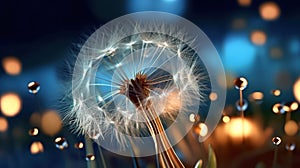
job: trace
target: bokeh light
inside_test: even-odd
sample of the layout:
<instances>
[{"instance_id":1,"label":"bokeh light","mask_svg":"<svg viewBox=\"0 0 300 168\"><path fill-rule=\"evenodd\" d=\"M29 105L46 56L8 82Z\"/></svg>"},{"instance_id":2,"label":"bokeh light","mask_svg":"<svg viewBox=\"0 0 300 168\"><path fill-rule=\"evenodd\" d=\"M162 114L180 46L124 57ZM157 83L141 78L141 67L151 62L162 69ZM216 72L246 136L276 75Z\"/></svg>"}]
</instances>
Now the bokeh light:
<instances>
[{"instance_id":1,"label":"bokeh light","mask_svg":"<svg viewBox=\"0 0 300 168\"><path fill-rule=\"evenodd\" d=\"M252 102L253 101L258 101L258 102L262 101L263 97L264 99L264 94L262 92L258 91L254 92L249 96L249 98Z\"/></svg>"},{"instance_id":2,"label":"bokeh light","mask_svg":"<svg viewBox=\"0 0 300 168\"><path fill-rule=\"evenodd\" d=\"M251 66L255 60L256 56L256 52L255 47L249 40L248 36L238 35L234 34L229 36L225 39L224 44L223 54L224 56L223 63L226 69L232 73L238 72L241 73L251 67Z\"/></svg>"},{"instance_id":3,"label":"bokeh light","mask_svg":"<svg viewBox=\"0 0 300 168\"><path fill-rule=\"evenodd\" d=\"M6 118L2 117L0 117L0 132L5 132L8 128L8 120L7 122Z\"/></svg>"},{"instance_id":4,"label":"bokeh light","mask_svg":"<svg viewBox=\"0 0 300 168\"><path fill-rule=\"evenodd\" d=\"M299 103L300 103L300 78L298 78L298 80L294 83L293 88L293 92L294 96Z\"/></svg>"},{"instance_id":5,"label":"bokeh light","mask_svg":"<svg viewBox=\"0 0 300 168\"><path fill-rule=\"evenodd\" d=\"M222 121L225 123L229 123L230 121L230 117L228 116L223 116Z\"/></svg>"},{"instance_id":6,"label":"bokeh light","mask_svg":"<svg viewBox=\"0 0 300 168\"><path fill-rule=\"evenodd\" d=\"M294 120L290 120L286 122L284 128L285 133L289 136L293 136L297 134L298 130L298 126L297 122L293 121Z\"/></svg>"},{"instance_id":7,"label":"bokeh light","mask_svg":"<svg viewBox=\"0 0 300 168\"><path fill-rule=\"evenodd\" d=\"M274 89L276 90L272 90L271 93L272 94L275 96L280 96L281 92L279 89Z\"/></svg>"},{"instance_id":8,"label":"bokeh light","mask_svg":"<svg viewBox=\"0 0 300 168\"><path fill-rule=\"evenodd\" d=\"M207 128L206 124L202 123L199 123L195 125L194 124L193 131L197 136L202 136L202 137L206 136L208 132L208 128Z\"/></svg>"},{"instance_id":9,"label":"bokeh light","mask_svg":"<svg viewBox=\"0 0 300 168\"><path fill-rule=\"evenodd\" d=\"M18 58L11 56L3 58L2 63L2 65L6 73L10 75L16 75L20 74L22 70L22 66L21 62Z\"/></svg>"},{"instance_id":10,"label":"bokeh light","mask_svg":"<svg viewBox=\"0 0 300 168\"><path fill-rule=\"evenodd\" d=\"M43 132L47 135L53 136L59 132L61 130L62 126L62 122L60 117L56 111L52 110L49 110L43 113L41 120L41 128Z\"/></svg>"},{"instance_id":11,"label":"bokeh light","mask_svg":"<svg viewBox=\"0 0 300 168\"><path fill-rule=\"evenodd\" d=\"M269 21L277 19L280 15L281 11L278 5L274 2L266 2L262 4L261 4L259 8L259 12L261 16L264 20L268 20Z\"/></svg>"},{"instance_id":12,"label":"bokeh light","mask_svg":"<svg viewBox=\"0 0 300 168\"><path fill-rule=\"evenodd\" d=\"M7 93L1 96L0 101L0 107L1 111L5 116L12 117L17 115L20 111L22 106L22 102L20 96L15 93L10 92L12 93Z\"/></svg>"},{"instance_id":13,"label":"bokeh light","mask_svg":"<svg viewBox=\"0 0 300 168\"><path fill-rule=\"evenodd\" d=\"M252 0L237 0L238 4L241 6L246 7L251 5Z\"/></svg>"},{"instance_id":14,"label":"bokeh light","mask_svg":"<svg viewBox=\"0 0 300 168\"><path fill-rule=\"evenodd\" d=\"M35 154L42 153L44 151L44 147L42 143L38 141L34 142L33 142L30 147L30 150L31 154Z\"/></svg>"},{"instance_id":15,"label":"bokeh light","mask_svg":"<svg viewBox=\"0 0 300 168\"><path fill-rule=\"evenodd\" d=\"M232 118L229 123L225 125L225 129L228 135L233 138L242 138L242 136L247 137L249 137L250 136L252 131L253 131L253 126L250 122L250 121L245 118L244 119L240 118Z\"/></svg>"},{"instance_id":16,"label":"bokeh light","mask_svg":"<svg viewBox=\"0 0 300 168\"><path fill-rule=\"evenodd\" d=\"M253 44L258 45L264 45L266 43L267 39L267 35L265 34L266 33L260 30L256 30L252 32L250 36L250 38Z\"/></svg>"},{"instance_id":17,"label":"bokeh light","mask_svg":"<svg viewBox=\"0 0 300 168\"><path fill-rule=\"evenodd\" d=\"M209 95L209 99L212 101L213 101L217 100L218 96L217 93L213 92L212 91Z\"/></svg>"}]
</instances>

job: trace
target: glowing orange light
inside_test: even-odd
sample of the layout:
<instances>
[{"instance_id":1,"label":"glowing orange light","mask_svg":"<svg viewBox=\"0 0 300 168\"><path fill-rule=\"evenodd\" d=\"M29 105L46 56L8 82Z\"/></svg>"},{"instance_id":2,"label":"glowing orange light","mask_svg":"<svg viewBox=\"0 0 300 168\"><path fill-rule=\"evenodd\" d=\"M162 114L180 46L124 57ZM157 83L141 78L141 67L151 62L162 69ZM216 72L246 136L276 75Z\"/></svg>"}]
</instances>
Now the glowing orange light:
<instances>
[{"instance_id":1,"label":"glowing orange light","mask_svg":"<svg viewBox=\"0 0 300 168\"><path fill-rule=\"evenodd\" d=\"M240 118L235 118L230 120L230 123L226 124L225 127L226 132L228 133L230 137L235 138L242 138L242 136L247 137L249 137L251 135L251 131L253 131L253 126L248 120L244 118L243 120Z\"/></svg>"},{"instance_id":2,"label":"glowing orange light","mask_svg":"<svg viewBox=\"0 0 300 168\"><path fill-rule=\"evenodd\" d=\"M0 132L5 132L8 128L8 124L7 120L3 117L0 117Z\"/></svg>"},{"instance_id":3,"label":"glowing orange light","mask_svg":"<svg viewBox=\"0 0 300 168\"><path fill-rule=\"evenodd\" d=\"M294 120L291 120L287 121L284 127L284 130L287 135L292 136L296 135L298 131L298 126L297 122L293 121Z\"/></svg>"},{"instance_id":4,"label":"glowing orange light","mask_svg":"<svg viewBox=\"0 0 300 168\"><path fill-rule=\"evenodd\" d=\"M20 60L18 58L10 56L11 57L5 57L2 61L2 65L6 73L10 75L16 75L20 74L21 70L22 70L22 66Z\"/></svg>"},{"instance_id":5,"label":"glowing orange light","mask_svg":"<svg viewBox=\"0 0 300 168\"><path fill-rule=\"evenodd\" d=\"M292 111L296 111L297 110L299 106L297 102L293 102L290 106L290 110Z\"/></svg>"},{"instance_id":6,"label":"glowing orange light","mask_svg":"<svg viewBox=\"0 0 300 168\"><path fill-rule=\"evenodd\" d=\"M293 90L294 96L299 103L300 103L300 78L294 83Z\"/></svg>"},{"instance_id":7,"label":"glowing orange light","mask_svg":"<svg viewBox=\"0 0 300 168\"><path fill-rule=\"evenodd\" d=\"M60 117L56 111L52 110L48 110L42 115L41 122L41 127L43 132L48 135L52 136L56 134L61 130L62 126L62 122Z\"/></svg>"},{"instance_id":8,"label":"glowing orange light","mask_svg":"<svg viewBox=\"0 0 300 168\"><path fill-rule=\"evenodd\" d=\"M280 15L281 11L278 5L274 2L266 2L262 4L261 4L259 8L259 12L262 18L269 21L272 20L273 20L277 19Z\"/></svg>"},{"instance_id":9,"label":"glowing orange light","mask_svg":"<svg viewBox=\"0 0 300 168\"><path fill-rule=\"evenodd\" d=\"M264 96L265 95L261 92L254 92L251 94L251 98L254 100L262 100Z\"/></svg>"},{"instance_id":10,"label":"glowing orange light","mask_svg":"<svg viewBox=\"0 0 300 168\"><path fill-rule=\"evenodd\" d=\"M43 144L41 142L37 141L35 142L33 142L30 147L30 150L31 154L35 154L42 153L44 150Z\"/></svg>"},{"instance_id":11,"label":"glowing orange light","mask_svg":"<svg viewBox=\"0 0 300 168\"><path fill-rule=\"evenodd\" d=\"M2 96L0 99L0 108L2 112L5 116L12 117L16 115L20 112L22 103L21 98L15 93L7 93L3 95Z\"/></svg>"},{"instance_id":12,"label":"glowing orange light","mask_svg":"<svg viewBox=\"0 0 300 168\"><path fill-rule=\"evenodd\" d=\"M210 100L213 101L217 100L218 96L217 93L213 92L211 92L209 96Z\"/></svg>"},{"instance_id":13,"label":"glowing orange light","mask_svg":"<svg viewBox=\"0 0 300 168\"><path fill-rule=\"evenodd\" d=\"M272 90L272 94L275 96L280 96L281 92L280 90L276 89L277 90Z\"/></svg>"},{"instance_id":14,"label":"glowing orange light","mask_svg":"<svg viewBox=\"0 0 300 168\"><path fill-rule=\"evenodd\" d=\"M237 0L238 4L241 6L245 7L250 6L251 2L251 0Z\"/></svg>"},{"instance_id":15,"label":"glowing orange light","mask_svg":"<svg viewBox=\"0 0 300 168\"><path fill-rule=\"evenodd\" d=\"M261 45L265 44L267 39L267 35L262 31L258 30L256 30L252 32L250 36L250 38L253 44L260 45Z\"/></svg>"},{"instance_id":16,"label":"glowing orange light","mask_svg":"<svg viewBox=\"0 0 300 168\"><path fill-rule=\"evenodd\" d=\"M222 121L225 123L229 123L230 121L230 117L228 116L223 116Z\"/></svg>"}]
</instances>

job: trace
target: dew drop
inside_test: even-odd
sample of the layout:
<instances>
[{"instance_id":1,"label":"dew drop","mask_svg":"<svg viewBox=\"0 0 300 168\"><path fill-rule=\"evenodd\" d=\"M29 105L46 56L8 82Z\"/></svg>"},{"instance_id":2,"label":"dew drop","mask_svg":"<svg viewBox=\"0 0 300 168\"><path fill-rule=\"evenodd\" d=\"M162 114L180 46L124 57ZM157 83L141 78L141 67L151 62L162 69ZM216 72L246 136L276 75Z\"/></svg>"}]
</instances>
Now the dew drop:
<instances>
[{"instance_id":1,"label":"dew drop","mask_svg":"<svg viewBox=\"0 0 300 168\"><path fill-rule=\"evenodd\" d=\"M236 103L236 107L238 111L244 111L248 108L248 104L247 100L243 99L242 103L240 103L239 99Z\"/></svg>"},{"instance_id":2,"label":"dew drop","mask_svg":"<svg viewBox=\"0 0 300 168\"><path fill-rule=\"evenodd\" d=\"M33 94L37 94L39 92L40 88L40 84L38 82L32 81L33 82L29 82L28 85L28 89L29 93Z\"/></svg>"},{"instance_id":3,"label":"dew drop","mask_svg":"<svg viewBox=\"0 0 300 168\"><path fill-rule=\"evenodd\" d=\"M281 92L280 90L276 89L274 90L273 91L272 89L271 94L275 96L280 96Z\"/></svg>"},{"instance_id":4,"label":"dew drop","mask_svg":"<svg viewBox=\"0 0 300 168\"><path fill-rule=\"evenodd\" d=\"M88 161L92 161L95 160L95 155L93 154L87 154L86 157L87 162Z\"/></svg>"},{"instance_id":5,"label":"dew drop","mask_svg":"<svg viewBox=\"0 0 300 168\"><path fill-rule=\"evenodd\" d=\"M247 87L248 83L247 79L243 77L238 77L240 78L236 78L234 81L235 88L239 90L243 90Z\"/></svg>"},{"instance_id":6,"label":"dew drop","mask_svg":"<svg viewBox=\"0 0 300 168\"><path fill-rule=\"evenodd\" d=\"M292 142L287 142L285 146L285 149L288 151L294 151L296 147L296 144Z\"/></svg>"},{"instance_id":7,"label":"dew drop","mask_svg":"<svg viewBox=\"0 0 300 168\"><path fill-rule=\"evenodd\" d=\"M74 146L76 149L83 149L84 145L83 142L77 142L79 143L75 143Z\"/></svg>"},{"instance_id":8,"label":"dew drop","mask_svg":"<svg viewBox=\"0 0 300 168\"><path fill-rule=\"evenodd\" d=\"M189 115L189 121L193 123L201 121L200 120L200 116L197 114L193 113Z\"/></svg>"},{"instance_id":9,"label":"dew drop","mask_svg":"<svg viewBox=\"0 0 300 168\"><path fill-rule=\"evenodd\" d=\"M196 137L201 136L203 137L207 135L208 131L208 129L206 125L207 124L201 123L196 123L198 124L194 124L193 129L193 133L194 133Z\"/></svg>"},{"instance_id":10,"label":"dew drop","mask_svg":"<svg viewBox=\"0 0 300 168\"><path fill-rule=\"evenodd\" d=\"M54 140L55 144L55 145L58 149L63 150L68 147L68 143L65 138L62 137L58 137Z\"/></svg>"},{"instance_id":11,"label":"dew drop","mask_svg":"<svg viewBox=\"0 0 300 168\"><path fill-rule=\"evenodd\" d=\"M287 112L292 111L296 111L297 110L299 106L297 102L289 102L284 104L285 109Z\"/></svg>"},{"instance_id":12,"label":"dew drop","mask_svg":"<svg viewBox=\"0 0 300 168\"><path fill-rule=\"evenodd\" d=\"M34 136L38 135L39 131L38 128L33 128L29 130L28 133L30 136Z\"/></svg>"},{"instance_id":13,"label":"dew drop","mask_svg":"<svg viewBox=\"0 0 300 168\"><path fill-rule=\"evenodd\" d=\"M225 123L229 123L230 121L230 117L228 116L223 116L222 121Z\"/></svg>"},{"instance_id":14,"label":"dew drop","mask_svg":"<svg viewBox=\"0 0 300 168\"><path fill-rule=\"evenodd\" d=\"M272 143L277 146L279 146L281 143L281 138L276 136L277 137L273 137L272 139Z\"/></svg>"},{"instance_id":15,"label":"dew drop","mask_svg":"<svg viewBox=\"0 0 300 168\"><path fill-rule=\"evenodd\" d=\"M285 112L286 108L284 108L284 107L281 103L277 103L273 105L272 110L274 113L279 114L277 113L284 114L286 111Z\"/></svg>"}]
</instances>

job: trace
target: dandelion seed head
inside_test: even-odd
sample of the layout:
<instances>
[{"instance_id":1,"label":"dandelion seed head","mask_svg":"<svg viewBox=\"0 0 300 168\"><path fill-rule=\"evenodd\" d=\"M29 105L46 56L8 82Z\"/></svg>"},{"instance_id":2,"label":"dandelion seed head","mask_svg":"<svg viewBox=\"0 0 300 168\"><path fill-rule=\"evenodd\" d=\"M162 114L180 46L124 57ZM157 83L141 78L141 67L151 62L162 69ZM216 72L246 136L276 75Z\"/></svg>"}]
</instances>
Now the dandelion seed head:
<instances>
[{"instance_id":1,"label":"dandelion seed head","mask_svg":"<svg viewBox=\"0 0 300 168\"><path fill-rule=\"evenodd\" d=\"M72 93L73 105L66 118L72 123L72 127L79 133L86 134L103 147L118 154L130 156L130 147L133 142L142 152L138 155L143 156L154 155L153 140L146 128L146 120L152 120L157 117L171 121L165 128L166 135L176 131L181 131L180 136L170 139L172 146L180 141L192 126L189 118L191 113L198 113L198 108L206 102L207 90L216 92L219 96L218 100L210 103L210 108L205 123L208 127L207 136L203 136L203 140L211 134L221 116L225 99L225 91L217 85L217 79L225 82L223 68L215 49L203 32L193 24L182 18L171 14L159 12L142 12L128 15L118 18L102 26L91 35L82 47L76 61L73 72L72 85ZM153 108L156 115L149 117L145 117L145 108Z\"/></svg>"}]
</instances>

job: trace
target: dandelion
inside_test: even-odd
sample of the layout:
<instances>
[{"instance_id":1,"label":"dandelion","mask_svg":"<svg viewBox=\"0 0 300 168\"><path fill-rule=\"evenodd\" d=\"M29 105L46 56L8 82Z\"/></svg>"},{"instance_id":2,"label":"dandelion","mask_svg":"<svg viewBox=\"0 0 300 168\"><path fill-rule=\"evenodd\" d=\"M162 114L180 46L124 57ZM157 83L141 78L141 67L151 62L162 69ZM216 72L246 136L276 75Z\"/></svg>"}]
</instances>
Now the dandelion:
<instances>
[{"instance_id":1,"label":"dandelion","mask_svg":"<svg viewBox=\"0 0 300 168\"><path fill-rule=\"evenodd\" d=\"M222 71L219 71L219 58L214 48L202 31L190 22L177 16L160 12L143 12L128 15L118 18L102 26L91 35L82 47L76 61L72 77L72 96L73 102L71 111L66 116L76 131L87 135L103 147L118 154L130 156L133 148L136 156L146 156L157 154L161 165L165 167L183 167L172 147L184 137L193 125L189 120L189 116L196 113L205 100L208 89L218 93L220 100L225 96L224 91L216 91L216 85L213 81L217 81L208 68L211 64L203 65L210 61L199 56L209 52L209 59L217 57L214 61L219 77L223 80ZM214 110L212 119L207 119L210 133L221 116L221 108L210 108ZM174 135L174 131L179 134Z\"/></svg>"}]
</instances>

